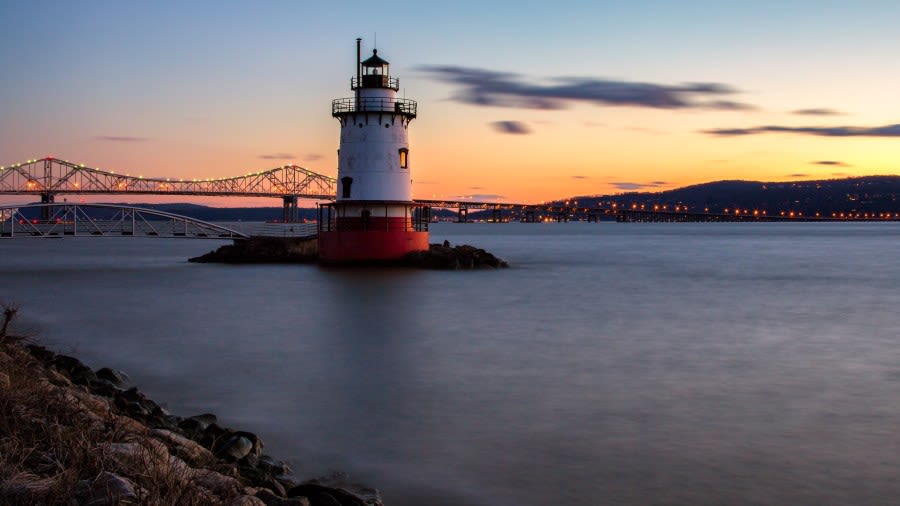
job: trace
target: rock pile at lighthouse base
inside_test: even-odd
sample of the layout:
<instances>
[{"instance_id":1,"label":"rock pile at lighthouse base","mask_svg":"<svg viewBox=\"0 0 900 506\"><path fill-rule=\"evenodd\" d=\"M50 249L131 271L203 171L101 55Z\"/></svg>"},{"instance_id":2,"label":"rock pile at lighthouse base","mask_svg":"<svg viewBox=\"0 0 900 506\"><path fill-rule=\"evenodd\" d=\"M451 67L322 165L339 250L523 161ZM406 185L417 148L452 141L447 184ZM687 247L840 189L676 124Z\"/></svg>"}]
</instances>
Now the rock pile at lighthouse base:
<instances>
[{"instance_id":1,"label":"rock pile at lighthouse base","mask_svg":"<svg viewBox=\"0 0 900 506\"><path fill-rule=\"evenodd\" d=\"M252 237L248 239L235 240L234 244L221 246L216 250L198 257L190 258L189 262L204 263L232 263L236 264L287 263L315 263L318 259L318 250L316 238Z\"/></svg>"},{"instance_id":2,"label":"rock pile at lighthouse base","mask_svg":"<svg viewBox=\"0 0 900 506\"><path fill-rule=\"evenodd\" d=\"M444 241L443 244L430 244L428 251L418 251L407 254L403 261L404 265L429 269L444 270L475 269L486 269L507 268L508 264L485 250L468 245L459 245L451 247L449 241Z\"/></svg>"},{"instance_id":3,"label":"rock pile at lighthouse base","mask_svg":"<svg viewBox=\"0 0 900 506\"><path fill-rule=\"evenodd\" d=\"M319 261L316 238L252 237L254 238L237 240L231 245L224 245L213 251L198 257L190 258L189 262L205 263L259 264L270 263L314 263ZM507 268L508 264L485 250L468 245L451 246L447 240L440 244L430 244L428 250L412 252L398 260L356 262L350 265L396 266L437 270L463 270Z\"/></svg>"},{"instance_id":4,"label":"rock pile at lighthouse base","mask_svg":"<svg viewBox=\"0 0 900 506\"><path fill-rule=\"evenodd\" d=\"M49 504L89 504L95 506L126 504L161 504L255 506L383 506L379 491L350 484L342 474L298 483L287 464L263 454L263 441L252 433L222 427L214 415L206 414L184 418L173 415L133 387L128 388L123 375L107 368L93 371L77 359L8 337L4 328L0 335L0 504L40 505Z\"/></svg>"}]
</instances>

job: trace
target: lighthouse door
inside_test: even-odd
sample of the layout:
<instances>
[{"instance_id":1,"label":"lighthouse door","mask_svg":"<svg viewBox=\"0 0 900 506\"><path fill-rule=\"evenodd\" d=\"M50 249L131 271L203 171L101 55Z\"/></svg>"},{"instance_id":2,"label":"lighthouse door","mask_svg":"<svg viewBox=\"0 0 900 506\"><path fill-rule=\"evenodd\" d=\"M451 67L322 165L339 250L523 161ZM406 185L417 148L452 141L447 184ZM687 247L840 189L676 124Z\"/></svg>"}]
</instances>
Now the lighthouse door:
<instances>
[{"instance_id":1,"label":"lighthouse door","mask_svg":"<svg viewBox=\"0 0 900 506\"><path fill-rule=\"evenodd\" d=\"M351 198L351 189L353 178L348 176L341 178L342 188L342 198Z\"/></svg>"}]
</instances>

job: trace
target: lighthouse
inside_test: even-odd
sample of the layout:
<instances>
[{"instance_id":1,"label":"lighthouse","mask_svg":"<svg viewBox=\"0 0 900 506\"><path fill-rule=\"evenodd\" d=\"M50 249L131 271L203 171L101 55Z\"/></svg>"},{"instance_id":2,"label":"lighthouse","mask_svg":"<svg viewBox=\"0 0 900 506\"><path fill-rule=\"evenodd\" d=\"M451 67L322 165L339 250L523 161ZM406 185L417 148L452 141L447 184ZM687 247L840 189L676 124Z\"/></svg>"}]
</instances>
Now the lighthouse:
<instances>
[{"instance_id":1,"label":"lighthouse","mask_svg":"<svg viewBox=\"0 0 900 506\"><path fill-rule=\"evenodd\" d=\"M318 244L320 260L325 263L360 263L398 260L411 251L428 250L428 208L412 202L411 153L408 138L410 124L417 114L416 101L398 97L399 80L390 75L388 62L374 49L369 59L361 60L361 39L356 40L356 76L351 78L352 97L335 99L332 103L332 116L341 123L336 201L319 206Z\"/></svg>"}]
</instances>

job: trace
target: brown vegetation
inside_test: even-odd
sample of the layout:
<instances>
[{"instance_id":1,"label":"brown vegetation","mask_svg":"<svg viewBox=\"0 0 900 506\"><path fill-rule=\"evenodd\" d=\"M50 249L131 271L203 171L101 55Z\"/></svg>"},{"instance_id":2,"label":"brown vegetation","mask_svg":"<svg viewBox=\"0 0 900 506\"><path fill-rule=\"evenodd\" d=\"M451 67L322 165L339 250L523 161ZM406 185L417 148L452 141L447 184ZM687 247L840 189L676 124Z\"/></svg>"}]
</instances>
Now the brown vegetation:
<instances>
[{"instance_id":1,"label":"brown vegetation","mask_svg":"<svg viewBox=\"0 0 900 506\"><path fill-rule=\"evenodd\" d=\"M0 304L0 447L0 504L35 505L103 505L136 504L160 506L220 504L254 506L297 505L381 506L378 491L363 488L353 491L341 480L326 483L314 479L298 485L289 475L288 465L261 454L262 442L253 434L219 427L213 414L182 418L170 415L134 388L119 389L115 372L105 368L94 372L76 359L51 352L14 331L17 308Z\"/></svg>"},{"instance_id":2,"label":"brown vegetation","mask_svg":"<svg viewBox=\"0 0 900 506\"><path fill-rule=\"evenodd\" d=\"M116 413L107 400L88 393L84 387L75 386L61 374L46 367L22 345L22 337L10 333L10 325L16 314L16 308L5 306L0 327L0 502L19 504L105 504L128 503L169 505L221 503L237 497L243 492L237 481L219 472L221 468L206 470L221 476L213 486L203 486L195 479L200 469L191 468L170 454L165 445L148 436L149 430L138 422Z\"/></svg>"}]
</instances>

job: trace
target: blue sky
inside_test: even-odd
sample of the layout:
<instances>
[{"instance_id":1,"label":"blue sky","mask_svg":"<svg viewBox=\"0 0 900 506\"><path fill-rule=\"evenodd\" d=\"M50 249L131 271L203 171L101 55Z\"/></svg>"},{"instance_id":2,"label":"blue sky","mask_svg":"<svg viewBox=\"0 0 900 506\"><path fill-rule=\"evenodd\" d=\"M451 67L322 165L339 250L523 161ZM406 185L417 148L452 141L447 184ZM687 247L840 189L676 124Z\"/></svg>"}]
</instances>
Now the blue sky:
<instances>
[{"instance_id":1,"label":"blue sky","mask_svg":"<svg viewBox=\"0 0 900 506\"><path fill-rule=\"evenodd\" d=\"M375 39L407 96L418 100L420 113L412 132L416 196L494 194L515 200L563 197L573 193L604 193L627 187L669 187L715 179L783 179L800 173L811 177L900 172L896 138L870 135L835 138L789 130L757 130L761 127L875 129L900 123L900 72L895 67L900 3L884 1L632 2L317 2L6 2L0 5L0 72L0 165L51 153L92 165L167 177L224 177L291 161L333 176L339 126L329 115L330 99L348 96L357 36L369 52ZM566 98L545 111L502 100L478 106L459 99L468 91L455 74L428 72L434 66L512 75L503 85L528 88L530 93L553 94L558 86L586 80L673 88L689 83L715 83L731 90L714 98L753 106L740 110L692 107L671 109ZM738 137L711 134L715 131L748 131ZM842 171L813 161L841 161ZM831 111L826 115L791 114L803 110Z\"/></svg>"}]
</instances>

